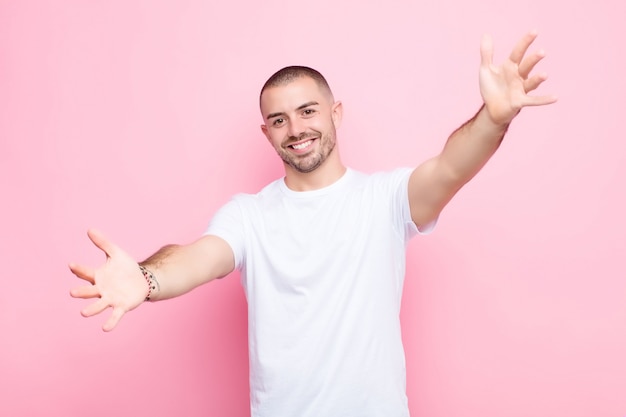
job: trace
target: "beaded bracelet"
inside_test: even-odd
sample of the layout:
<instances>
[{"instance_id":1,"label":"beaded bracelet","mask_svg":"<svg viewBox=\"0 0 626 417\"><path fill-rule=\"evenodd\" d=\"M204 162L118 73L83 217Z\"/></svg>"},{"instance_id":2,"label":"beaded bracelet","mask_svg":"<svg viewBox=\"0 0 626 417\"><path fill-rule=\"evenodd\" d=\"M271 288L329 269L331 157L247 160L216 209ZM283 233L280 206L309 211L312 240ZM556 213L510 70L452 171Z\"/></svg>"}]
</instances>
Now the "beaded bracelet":
<instances>
[{"instance_id":1,"label":"beaded bracelet","mask_svg":"<svg viewBox=\"0 0 626 417\"><path fill-rule=\"evenodd\" d=\"M160 286L153 273L143 266L139 265L141 271L148 284L148 292L145 298L145 301L149 301L153 291L154 290L160 291Z\"/></svg>"}]
</instances>

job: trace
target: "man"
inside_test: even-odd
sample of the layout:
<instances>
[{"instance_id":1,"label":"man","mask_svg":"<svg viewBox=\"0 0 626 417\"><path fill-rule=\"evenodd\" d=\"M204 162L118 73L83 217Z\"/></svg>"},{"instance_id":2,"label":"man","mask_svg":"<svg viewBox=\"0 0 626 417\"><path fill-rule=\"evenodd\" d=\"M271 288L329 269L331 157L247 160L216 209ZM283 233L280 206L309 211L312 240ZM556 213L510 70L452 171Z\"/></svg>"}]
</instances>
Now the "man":
<instances>
[{"instance_id":1,"label":"man","mask_svg":"<svg viewBox=\"0 0 626 417\"><path fill-rule=\"evenodd\" d=\"M261 91L260 106L263 119L262 131L283 161L286 175L254 195L237 195L217 212L204 236L189 245L167 245L140 264L94 230L88 236L107 256L107 263L95 270L71 263L71 272L92 284L72 290L71 295L80 298L100 298L81 312L89 317L111 307L113 312L102 328L110 332L125 313L139 306L145 300L155 301L177 296L240 268L249 308L249 331L251 404L252 416L378 416L391 417L408 415L399 315L405 260L405 245L414 234L430 232L441 211L460 188L476 174L498 148L511 121L524 106L552 104L557 99L553 96L533 97L527 95L546 79L546 75L529 75L544 53L525 54L537 35L533 31L522 38L502 67L493 66L491 38L485 37L481 45L480 89L484 104L476 115L452 134L441 153L412 170L402 169L368 176L343 166L337 146L336 130L342 119L342 102L335 101L327 83L317 71L304 67L285 67L270 78Z\"/></svg>"}]
</instances>

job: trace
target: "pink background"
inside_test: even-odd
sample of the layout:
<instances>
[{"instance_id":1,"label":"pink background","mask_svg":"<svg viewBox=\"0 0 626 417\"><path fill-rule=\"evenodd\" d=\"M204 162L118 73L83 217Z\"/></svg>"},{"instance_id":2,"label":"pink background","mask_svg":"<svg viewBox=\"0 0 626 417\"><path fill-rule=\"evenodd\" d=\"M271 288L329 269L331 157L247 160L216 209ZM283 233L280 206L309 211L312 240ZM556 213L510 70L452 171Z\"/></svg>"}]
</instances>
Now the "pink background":
<instances>
[{"instance_id":1,"label":"pink background","mask_svg":"<svg viewBox=\"0 0 626 417\"><path fill-rule=\"evenodd\" d=\"M626 282L624 270L626 146L624 142L625 5L619 1L507 0L421 2L394 0L379 2L323 0L305 2L255 1L1 1L0 6L0 187L2 202L0 249L0 416L248 416L246 305L237 276L231 276L178 299L142 307L125 317L118 329L106 335L99 329L105 318L83 319L78 312L87 302L70 299L68 291L79 283L66 268L69 260L96 265L104 259L84 235L87 227L97 227L136 257L143 258L165 243L186 243L198 237L217 208L238 191L252 192L281 174L283 168L261 134L257 104L259 87L273 71L290 64L310 65L323 72L344 104L345 120L338 134L345 162L366 172L417 164L440 150L448 134L474 113L480 103L477 85L478 45L483 32L493 33L498 63L521 35L534 26L541 30L537 46L547 49L548 57L539 67L552 75L540 91L558 94L561 100L550 108L527 109L518 117L498 155L446 210L434 235L411 242L402 315L407 360L409 405L414 416L498 416L605 417L626 415Z\"/></svg>"}]
</instances>

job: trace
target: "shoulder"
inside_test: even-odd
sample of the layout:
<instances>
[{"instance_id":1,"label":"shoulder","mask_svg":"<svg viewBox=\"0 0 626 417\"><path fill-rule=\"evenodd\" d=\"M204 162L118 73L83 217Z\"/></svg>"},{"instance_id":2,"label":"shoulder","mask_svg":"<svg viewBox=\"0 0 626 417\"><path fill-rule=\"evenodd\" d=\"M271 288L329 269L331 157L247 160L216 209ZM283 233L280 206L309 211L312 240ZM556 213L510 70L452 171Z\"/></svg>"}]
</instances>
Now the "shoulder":
<instances>
[{"instance_id":1,"label":"shoulder","mask_svg":"<svg viewBox=\"0 0 626 417\"><path fill-rule=\"evenodd\" d=\"M359 180L362 184L376 188L382 187L385 188L396 188L404 185L408 185L408 181L413 170L412 168L402 167L386 171L380 171L369 174L365 174L359 173Z\"/></svg>"},{"instance_id":2,"label":"shoulder","mask_svg":"<svg viewBox=\"0 0 626 417\"><path fill-rule=\"evenodd\" d=\"M401 180L410 176L410 175L414 168L404 167L400 167L391 170L383 171L376 172L370 175L374 179L372 180L385 181Z\"/></svg>"},{"instance_id":3,"label":"shoulder","mask_svg":"<svg viewBox=\"0 0 626 417\"><path fill-rule=\"evenodd\" d=\"M268 184L259 191L255 193L238 193L232 196L229 202L224 205L224 208L232 210L236 210L241 213L250 213L250 211L255 211L269 204L274 204L282 198L281 185L282 179L278 179Z\"/></svg>"}]
</instances>

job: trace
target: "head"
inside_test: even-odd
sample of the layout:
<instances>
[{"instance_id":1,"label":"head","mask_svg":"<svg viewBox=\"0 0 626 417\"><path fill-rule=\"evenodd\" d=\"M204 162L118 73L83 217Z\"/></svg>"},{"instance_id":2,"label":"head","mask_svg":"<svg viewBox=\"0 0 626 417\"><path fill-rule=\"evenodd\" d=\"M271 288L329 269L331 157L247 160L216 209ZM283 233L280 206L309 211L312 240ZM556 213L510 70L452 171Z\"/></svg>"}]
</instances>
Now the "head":
<instances>
[{"instance_id":1,"label":"head","mask_svg":"<svg viewBox=\"0 0 626 417\"><path fill-rule=\"evenodd\" d=\"M307 67L293 66L281 69L269 78L261 90L260 99L260 106L264 124L260 127L265 135L285 164L287 170L292 169L300 173L312 172L324 164L333 153L336 143L336 129L341 121L342 109L340 102L335 102L330 87L322 75L317 71Z\"/></svg>"}]
</instances>

